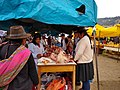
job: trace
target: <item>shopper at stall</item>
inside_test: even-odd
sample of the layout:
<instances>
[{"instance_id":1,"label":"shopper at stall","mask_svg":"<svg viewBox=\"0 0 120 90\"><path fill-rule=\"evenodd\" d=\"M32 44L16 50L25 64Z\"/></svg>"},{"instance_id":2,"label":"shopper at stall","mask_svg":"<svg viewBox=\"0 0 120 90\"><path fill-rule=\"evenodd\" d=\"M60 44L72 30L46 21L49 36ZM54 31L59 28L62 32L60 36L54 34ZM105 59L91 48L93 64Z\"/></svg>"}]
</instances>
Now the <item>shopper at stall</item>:
<instances>
[{"instance_id":1,"label":"shopper at stall","mask_svg":"<svg viewBox=\"0 0 120 90\"><path fill-rule=\"evenodd\" d=\"M22 26L14 26L10 27L10 34L5 37L9 39L9 43L3 46L0 52L0 59L3 61L0 61L0 90L2 89L2 90L6 89L4 90L32 90L33 83L36 87L38 84L38 77L37 72L35 67L35 63L32 55L30 51L31 50L29 50L24 46L26 42L26 38L30 36L30 34L27 34L24 30Z\"/></svg>"},{"instance_id":2,"label":"shopper at stall","mask_svg":"<svg viewBox=\"0 0 120 90\"><path fill-rule=\"evenodd\" d=\"M72 36L71 35L67 37L68 41L67 45L66 43L67 49L67 53L71 55L73 55L73 47Z\"/></svg>"},{"instance_id":3,"label":"shopper at stall","mask_svg":"<svg viewBox=\"0 0 120 90\"><path fill-rule=\"evenodd\" d=\"M47 40L48 46L51 47L51 36L49 36Z\"/></svg>"},{"instance_id":4,"label":"shopper at stall","mask_svg":"<svg viewBox=\"0 0 120 90\"><path fill-rule=\"evenodd\" d=\"M80 39L78 35L80 34L78 33L80 32L76 31L74 33L74 46L75 48L77 44Z\"/></svg>"},{"instance_id":5,"label":"shopper at stall","mask_svg":"<svg viewBox=\"0 0 120 90\"><path fill-rule=\"evenodd\" d=\"M32 43L28 44L28 49L31 51L35 61L36 67L37 65L38 59L43 56L44 52L45 53L43 45L41 43L41 35L37 33L37 34L34 35Z\"/></svg>"},{"instance_id":6,"label":"shopper at stall","mask_svg":"<svg viewBox=\"0 0 120 90\"><path fill-rule=\"evenodd\" d=\"M68 43L68 39L66 37L65 39L65 34L61 34L61 45L62 49L67 52L66 49L67 51L67 47L66 44Z\"/></svg>"},{"instance_id":7,"label":"shopper at stall","mask_svg":"<svg viewBox=\"0 0 120 90\"><path fill-rule=\"evenodd\" d=\"M0 36L0 45L2 42L2 40Z\"/></svg>"},{"instance_id":8,"label":"shopper at stall","mask_svg":"<svg viewBox=\"0 0 120 90\"><path fill-rule=\"evenodd\" d=\"M76 30L74 33L74 39L73 52L73 56L75 56L75 49L78 42L80 40L78 34L79 34L77 30L78 30L78 28L74 28L74 30Z\"/></svg>"},{"instance_id":9,"label":"shopper at stall","mask_svg":"<svg viewBox=\"0 0 120 90\"><path fill-rule=\"evenodd\" d=\"M74 59L77 63L76 70L76 85L78 86L80 85L80 81L82 81L83 85L82 89L85 90L90 90L90 85L89 80L92 80L94 76L93 63L93 58L91 44L91 40L89 36L88 35L85 30L80 30L79 32L79 36L80 40L77 45L75 50L76 54Z\"/></svg>"},{"instance_id":10,"label":"shopper at stall","mask_svg":"<svg viewBox=\"0 0 120 90\"><path fill-rule=\"evenodd\" d=\"M46 38L43 34L41 41L41 44L45 47L47 44Z\"/></svg>"}]
</instances>

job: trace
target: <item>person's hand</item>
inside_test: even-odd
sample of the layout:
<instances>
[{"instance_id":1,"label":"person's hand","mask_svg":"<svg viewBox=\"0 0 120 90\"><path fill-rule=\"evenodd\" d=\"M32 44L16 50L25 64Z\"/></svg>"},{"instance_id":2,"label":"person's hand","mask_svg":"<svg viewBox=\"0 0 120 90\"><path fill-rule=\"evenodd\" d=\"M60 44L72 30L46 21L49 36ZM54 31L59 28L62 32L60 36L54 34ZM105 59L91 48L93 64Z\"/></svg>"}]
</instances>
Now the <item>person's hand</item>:
<instances>
[{"instance_id":1,"label":"person's hand","mask_svg":"<svg viewBox=\"0 0 120 90\"><path fill-rule=\"evenodd\" d=\"M45 53L45 54L42 55L45 57L49 56Z\"/></svg>"},{"instance_id":2,"label":"person's hand","mask_svg":"<svg viewBox=\"0 0 120 90\"><path fill-rule=\"evenodd\" d=\"M78 60L77 60L73 62L77 63L75 64L77 64Z\"/></svg>"},{"instance_id":3,"label":"person's hand","mask_svg":"<svg viewBox=\"0 0 120 90\"><path fill-rule=\"evenodd\" d=\"M39 84L35 86L35 90L40 90L40 84Z\"/></svg>"},{"instance_id":4,"label":"person's hand","mask_svg":"<svg viewBox=\"0 0 120 90\"><path fill-rule=\"evenodd\" d=\"M38 54L37 57L37 58L41 58L43 55L42 54Z\"/></svg>"}]
</instances>

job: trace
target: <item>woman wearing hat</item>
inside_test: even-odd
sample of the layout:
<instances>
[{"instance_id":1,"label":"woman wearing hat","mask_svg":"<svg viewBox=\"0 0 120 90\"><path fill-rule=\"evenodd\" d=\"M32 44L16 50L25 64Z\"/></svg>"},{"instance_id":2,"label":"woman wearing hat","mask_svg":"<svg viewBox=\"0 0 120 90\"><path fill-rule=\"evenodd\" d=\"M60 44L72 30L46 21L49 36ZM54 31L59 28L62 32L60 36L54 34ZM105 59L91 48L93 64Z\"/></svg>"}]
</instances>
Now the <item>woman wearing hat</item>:
<instances>
[{"instance_id":1,"label":"woman wearing hat","mask_svg":"<svg viewBox=\"0 0 120 90\"><path fill-rule=\"evenodd\" d=\"M32 55L30 51L24 46L26 42L26 38L27 38L32 35L26 33L23 28L22 26L12 26L11 28L10 26L10 31L6 38L9 39L9 43L3 46L0 52L0 60L1 58L0 65L0 88L7 90L32 90L32 86L35 85L37 88L38 82L38 77L37 72L35 67L35 63Z\"/></svg>"},{"instance_id":2,"label":"woman wearing hat","mask_svg":"<svg viewBox=\"0 0 120 90\"><path fill-rule=\"evenodd\" d=\"M89 36L88 35L85 30L80 30L79 32L79 36L80 40L77 44L75 51L76 53L74 60L77 62L76 71L76 84L78 88L80 85L81 80L83 84L82 89L83 90L90 90L90 85L89 80L92 80L94 76L93 63L93 57L92 53L91 40ZM75 90L80 90L79 88Z\"/></svg>"}]
</instances>

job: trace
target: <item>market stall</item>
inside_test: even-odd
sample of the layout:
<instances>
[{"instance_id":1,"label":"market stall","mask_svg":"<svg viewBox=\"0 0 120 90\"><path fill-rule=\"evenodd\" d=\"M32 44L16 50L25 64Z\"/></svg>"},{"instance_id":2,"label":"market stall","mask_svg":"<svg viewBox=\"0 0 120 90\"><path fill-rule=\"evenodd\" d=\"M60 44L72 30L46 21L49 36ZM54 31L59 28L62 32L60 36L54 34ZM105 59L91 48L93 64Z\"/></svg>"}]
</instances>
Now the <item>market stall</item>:
<instances>
[{"instance_id":1,"label":"market stall","mask_svg":"<svg viewBox=\"0 0 120 90\"><path fill-rule=\"evenodd\" d=\"M34 23L34 21L36 21L48 24L66 25L83 26L81 27L90 26L95 26L95 25L97 21L97 6L94 0L93 1L89 0L80 1L76 0L78 1L70 0L72 1L63 0L59 1L61 0L31 0L17 0L15 3L14 0L4 0L6 1L1 1L1 7L0 5L1 10L0 17L0 21L3 21L11 19L18 19L21 21L25 22L27 20L25 19L30 19L29 23ZM75 63L69 65L69 61L71 62L70 58L68 59L69 56L68 55L66 60L64 57L65 61L65 63L63 59L63 62L62 59L63 57L56 62L56 55L52 54L53 55L52 57L50 53L46 53L49 55L50 54L50 59L51 59L56 63L60 62L66 64L66 68L65 66L66 69L68 68L67 66L72 67L70 68L74 68L70 70L68 70L74 73L74 75L73 76L75 76L75 69L74 70L75 65ZM51 65L46 65L49 63L49 60L46 60L42 62L37 62L40 63L44 63L44 65L38 64L38 68L46 68L50 66ZM58 64L58 66L63 67L64 67L65 65ZM74 84L75 86L75 82L73 80L73 85L74 89L73 90L75 89ZM98 80L98 90L99 90L99 79L96 80ZM40 69L38 69L38 72L41 72ZM69 32L69 29L67 29L67 32ZM28 25L30 26L34 27L32 25ZM97 62L97 56L96 58L96 62ZM96 65L96 67L98 67L97 64ZM98 75L96 76L99 78ZM54 65L53 65L54 67L56 66ZM72 78L75 79L74 77ZM98 68L96 69L98 70ZM96 72L98 73L98 71ZM47 67L44 67L45 66ZM44 72L44 69L43 70Z\"/></svg>"},{"instance_id":2,"label":"market stall","mask_svg":"<svg viewBox=\"0 0 120 90\"><path fill-rule=\"evenodd\" d=\"M120 60L120 44L115 44L112 42L109 43L104 45L104 48L101 48L104 50L103 54L113 58L115 58L119 60Z\"/></svg>"},{"instance_id":3,"label":"market stall","mask_svg":"<svg viewBox=\"0 0 120 90\"><path fill-rule=\"evenodd\" d=\"M105 28L102 26L98 24L96 26L96 38L98 38L98 42L97 40L96 43L98 54L99 52L99 48L100 50L105 48L104 47L104 46L107 47L109 46L109 49L111 46L111 48L115 47L119 49L119 44L115 45L117 44L106 44L100 43L100 38L111 37L119 37L120 35L120 28L119 24L115 25L111 27ZM93 33L92 28L89 28L87 32L93 39ZM114 49L113 48L113 50L114 50Z\"/></svg>"},{"instance_id":4,"label":"market stall","mask_svg":"<svg viewBox=\"0 0 120 90\"><path fill-rule=\"evenodd\" d=\"M40 87L41 85L41 73L46 72L63 72L61 73L65 72L70 73L71 71L72 75L72 90L75 90L75 69L76 63L72 62L73 63L63 63L59 64L58 62L58 64L54 63L49 63L45 65L46 64L38 63L38 74L40 82ZM67 85L67 87L68 87L68 86Z\"/></svg>"},{"instance_id":5,"label":"market stall","mask_svg":"<svg viewBox=\"0 0 120 90\"><path fill-rule=\"evenodd\" d=\"M75 90L75 68L76 64L73 60L73 57L70 55L66 54L64 50L63 51L61 47L54 46L54 45L50 47L46 47L46 52L44 56L46 57L41 57L38 61L38 72L40 83L41 85L42 78L41 74L45 72L46 73L53 73L58 72L63 73L67 72L68 73L72 73L72 77L69 78L72 78L72 82L71 80L72 84L73 90ZM46 90L49 86L45 87L42 87L42 89L44 88ZM48 81L47 82L47 83L51 83L52 80ZM65 88L65 84L64 87L62 88Z\"/></svg>"},{"instance_id":6,"label":"market stall","mask_svg":"<svg viewBox=\"0 0 120 90\"><path fill-rule=\"evenodd\" d=\"M107 50L105 51L109 53L104 53L104 54L109 56L112 57L119 59L120 59L120 24L117 24L111 27L105 29L111 32L111 34L108 33L110 37L117 37L117 43L111 42L109 42L109 43L105 45L104 49Z\"/></svg>"}]
</instances>

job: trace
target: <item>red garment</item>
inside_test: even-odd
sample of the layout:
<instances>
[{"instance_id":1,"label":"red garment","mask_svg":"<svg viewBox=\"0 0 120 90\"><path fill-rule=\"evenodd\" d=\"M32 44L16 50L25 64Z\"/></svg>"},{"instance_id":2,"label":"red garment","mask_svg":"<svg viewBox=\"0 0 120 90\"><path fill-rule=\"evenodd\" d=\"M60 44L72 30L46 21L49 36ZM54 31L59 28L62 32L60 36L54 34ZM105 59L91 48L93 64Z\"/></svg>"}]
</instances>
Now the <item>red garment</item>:
<instances>
[{"instance_id":1,"label":"red garment","mask_svg":"<svg viewBox=\"0 0 120 90\"><path fill-rule=\"evenodd\" d=\"M36 90L35 85L33 85L32 90Z\"/></svg>"}]
</instances>

